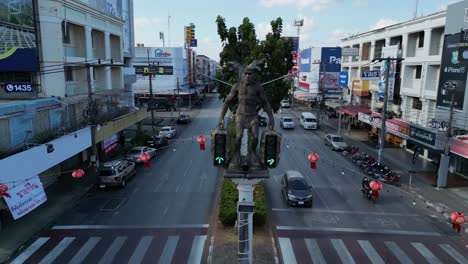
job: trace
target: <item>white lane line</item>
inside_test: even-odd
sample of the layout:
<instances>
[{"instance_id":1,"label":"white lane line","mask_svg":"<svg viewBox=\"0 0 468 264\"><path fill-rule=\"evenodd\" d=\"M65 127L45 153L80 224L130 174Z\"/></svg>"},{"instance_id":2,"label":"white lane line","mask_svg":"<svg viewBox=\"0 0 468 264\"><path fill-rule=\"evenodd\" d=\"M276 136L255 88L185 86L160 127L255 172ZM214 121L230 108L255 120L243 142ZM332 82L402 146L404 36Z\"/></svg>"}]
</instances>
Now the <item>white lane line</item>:
<instances>
[{"instance_id":1,"label":"white lane line","mask_svg":"<svg viewBox=\"0 0 468 264\"><path fill-rule=\"evenodd\" d=\"M49 240L49 237L40 237L16 258L10 263L13 264L21 264L23 263L30 257L44 244Z\"/></svg>"},{"instance_id":2,"label":"white lane line","mask_svg":"<svg viewBox=\"0 0 468 264\"><path fill-rule=\"evenodd\" d=\"M458 252L451 246L448 244L440 244L439 246L449 255L460 264L464 264L468 263L468 260L462 255Z\"/></svg>"},{"instance_id":3,"label":"white lane line","mask_svg":"<svg viewBox=\"0 0 468 264\"><path fill-rule=\"evenodd\" d=\"M127 239L127 237L121 236L117 237L116 237L113 242L104 254L103 256L98 263L99 264L109 264L113 263L113 261L116 255L124 244Z\"/></svg>"},{"instance_id":4,"label":"white lane line","mask_svg":"<svg viewBox=\"0 0 468 264\"><path fill-rule=\"evenodd\" d=\"M279 230L314 231L338 232L347 232L368 233L391 234L410 235L414 235L437 236L441 236L441 234L436 232L422 232L416 231L394 230L371 229L349 228L341 228L319 227L311 227L291 226L277 226L276 229Z\"/></svg>"},{"instance_id":5,"label":"white lane line","mask_svg":"<svg viewBox=\"0 0 468 264\"><path fill-rule=\"evenodd\" d=\"M280 246L282 257L283 255L283 261L284 263L293 264L297 264L297 263L293 250L291 242L289 238L279 237L281 238L278 238Z\"/></svg>"},{"instance_id":6,"label":"white lane line","mask_svg":"<svg viewBox=\"0 0 468 264\"><path fill-rule=\"evenodd\" d=\"M330 240L332 244L342 263L351 264L355 264L355 262L350 253L346 247L342 239L330 239Z\"/></svg>"},{"instance_id":7,"label":"white lane line","mask_svg":"<svg viewBox=\"0 0 468 264\"><path fill-rule=\"evenodd\" d=\"M51 229L57 230L70 229L82 230L83 229L136 229L159 228L207 228L210 226L207 224L182 224L180 225L61 225L52 227Z\"/></svg>"},{"instance_id":8,"label":"white lane line","mask_svg":"<svg viewBox=\"0 0 468 264\"><path fill-rule=\"evenodd\" d=\"M179 190L180 188L180 185L178 185L175 190L176 194Z\"/></svg>"},{"instance_id":9,"label":"white lane line","mask_svg":"<svg viewBox=\"0 0 468 264\"><path fill-rule=\"evenodd\" d=\"M130 259L128 263L132 264L136 264L141 263L153 239L153 236L146 236L142 237L137 246Z\"/></svg>"},{"instance_id":10,"label":"white lane line","mask_svg":"<svg viewBox=\"0 0 468 264\"><path fill-rule=\"evenodd\" d=\"M364 251L373 264L385 264L385 263L378 253L370 243L366 240L358 240L358 242L361 247Z\"/></svg>"},{"instance_id":11,"label":"white lane line","mask_svg":"<svg viewBox=\"0 0 468 264\"><path fill-rule=\"evenodd\" d=\"M167 241L166 241L161 257L160 255L159 263L162 264L171 263L179 238L179 236L169 236Z\"/></svg>"},{"instance_id":12,"label":"white lane line","mask_svg":"<svg viewBox=\"0 0 468 264\"><path fill-rule=\"evenodd\" d=\"M201 259L202 259L204 245L207 238L206 234L201 236L195 236L193 241L191 251L189 257L188 263L193 264L191 263L196 264L201 263Z\"/></svg>"},{"instance_id":13,"label":"white lane line","mask_svg":"<svg viewBox=\"0 0 468 264\"><path fill-rule=\"evenodd\" d=\"M90 237L87 241L74 256L70 261L68 264L79 264L83 262L84 260L92 250L98 243L101 239L101 237Z\"/></svg>"},{"instance_id":14,"label":"white lane line","mask_svg":"<svg viewBox=\"0 0 468 264\"><path fill-rule=\"evenodd\" d=\"M432 254L430 250L425 247L422 243L416 242L412 242L411 244L430 264L442 264L442 263L436 256Z\"/></svg>"},{"instance_id":15,"label":"white lane line","mask_svg":"<svg viewBox=\"0 0 468 264\"><path fill-rule=\"evenodd\" d=\"M313 262L315 264L326 264L325 258L324 257L320 249L316 240L317 239L310 239L306 238L305 241L306 246Z\"/></svg>"},{"instance_id":16,"label":"white lane line","mask_svg":"<svg viewBox=\"0 0 468 264\"><path fill-rule=\"evenodd\" d=\"M167 213L168 209L168 208L167 206L163 212L163 216Z\"/></svg>"},{"instance_id":17,"label":"white lane line","mask_svg":"<svg viewBox=\"0 0 468 264\"><path fill-rule=\"evenodd\" d=\"M401 263L410 264L414 264L413 262L408 256L395 242L391 241L386 241L384 242L387 247L392 253L399 261Z\"/></svg>"},{"instance_id":18,"label":"white lane line","mask_svg":"<svg viewBox=\"0 0 468 264\"><path fill-rule=\"evenodd\" d=\"M298 208L272 208L272 211L285 212L298 212L311 213L320 212L329 213L344 214L348 214L369 215L374 215L391 216L412 217L419 217L419 215L415 214L390 213L379 212L361 211L355 211L335 210L331 210L312 208L314 209Z\"/></svg>"},{"instance_id":19,"label":"white lane line","mask_svg":"<svg viewBox=\"0 0 468 264\"><path fill-rule=\"evenodd\" d=\"M75 239L75 237L64 237L43 259L38 263L41 264L47 264L51 263L68 247Z\"/></svg>"}]
</instances>

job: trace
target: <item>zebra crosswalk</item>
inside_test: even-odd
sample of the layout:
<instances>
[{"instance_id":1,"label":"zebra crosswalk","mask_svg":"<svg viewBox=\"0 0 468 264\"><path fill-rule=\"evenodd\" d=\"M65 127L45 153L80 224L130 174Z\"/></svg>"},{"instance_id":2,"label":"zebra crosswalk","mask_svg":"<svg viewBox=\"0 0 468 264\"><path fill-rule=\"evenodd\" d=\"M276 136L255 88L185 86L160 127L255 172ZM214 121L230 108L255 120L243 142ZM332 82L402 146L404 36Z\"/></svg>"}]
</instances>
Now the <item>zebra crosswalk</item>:
<instances>
[{"instance_id":1,"label":"zebra crosswalk","mask_svg":"<svg viewBox=\"0 0 468 264\"><path fill-rule=\"evenodd\" d=\"M371 263L375 264L394 263L402 263L406 264L419 263L428 263L432 264L449 263L455 263L464 264L468 263L468 248L459 241L451 238L440 236L390 234L356 233L317 231L304 231L278 230L278 239L280 251L284 262L288 264L303 263L344 263L348 264L361 263Z\"/></svg>"},{"instance_id":2,"label":"zebra crosswalk","mask_svg":"<svg viewBox=\"0 0 468 264\"><path fill-rule=\"evenodd\" d=\"M44 264L55 263L67 263L71 264L88 263L106 264L115 263L201 263L205 242L207 237L208 225L197 225L199 226L155 227L103 226L55 226L44 235L38 238L12 261L11 264L34 263Z\"/></svg>"}]
</instances>

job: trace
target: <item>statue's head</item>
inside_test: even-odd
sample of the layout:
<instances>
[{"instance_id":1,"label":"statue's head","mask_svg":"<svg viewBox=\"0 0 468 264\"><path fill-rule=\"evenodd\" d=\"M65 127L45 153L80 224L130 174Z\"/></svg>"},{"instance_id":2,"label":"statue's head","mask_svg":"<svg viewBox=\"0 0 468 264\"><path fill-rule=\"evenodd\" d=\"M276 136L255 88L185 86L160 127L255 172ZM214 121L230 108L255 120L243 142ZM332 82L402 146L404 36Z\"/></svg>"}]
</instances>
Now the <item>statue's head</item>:
<instances>
[{"instance_id":1,"label":"statue's head","mask_svg":"<svg viewBox=\"0 0 468 264\"><path fill-rule=\"evenodd\" d=\"M263 63L264 63L264 60L260 60L260 61L255 60L245 68L243 75L243 79L246 83L247 84L251 84L256 82L256 73L262 69L258 66Z\"/></svg>"}]
</instances>

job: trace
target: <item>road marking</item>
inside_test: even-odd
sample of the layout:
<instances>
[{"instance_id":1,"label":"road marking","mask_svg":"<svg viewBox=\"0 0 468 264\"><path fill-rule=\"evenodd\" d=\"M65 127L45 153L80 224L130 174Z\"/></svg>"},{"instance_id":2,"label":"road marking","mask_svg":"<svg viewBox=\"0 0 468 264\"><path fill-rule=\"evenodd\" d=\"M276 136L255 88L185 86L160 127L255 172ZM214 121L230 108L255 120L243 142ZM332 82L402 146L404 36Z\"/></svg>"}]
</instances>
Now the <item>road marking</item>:
<instances>
[{"instance_id":1,"label":"road marking","mask_svg":"<svg viewBox=\"0 0 468 264\"><path fill-rule=\"evenodd\" d=\"M284 263L293 264L297 264L297 263L293 250L291 242L289 238L285 238L281 237L277 239L279 239L280 249L281 247L281 253L283 257L283 261Z\"/></svg>"},{"instance_id":2,"label":"road marking","mask_svg":"<svg viewBox=\"0 0 468 264\"><path fill-rule=\"evenodd\" d=\"M442 264L442 262L435 256L430 252L430 250L425 247L422 243L416 242L412 242L411 244L430 264Z\"/></svg>"},{"instance_id":3,"label":"road marking","mask_svg":"<svg viewBox=\"0 0 468 264\"><path fill-rule=\"evenodd\" d=\"M358 240L358 242L372 263L377 264L385 264L385 263L378 253L367 240Z\"/></svg>"},{"instance_id":4,"label":"road marking","mask_svg":"<svg viewBox=\"0 0 468 264\"><path fill-rule=\"evenodd\" d=\"M179 225L65 225L55 226L50 229L57 230L67 230L74 229L78 230L87 229L141 229L156 228L154 229L161 228L208 228L209 224L183 224Z\"/></svg>"},{"instance_id":5,"label":"road marking","mask_svg":"<svg viewBox=\"0 0 468 264\"><path fill-rule=\"evenodd\" d=\"M90 237L87 241L74 256L70 261L68 264L79 264L83 262L84 260L92 250L98 243L101 239L100 237Z\"/></svg>"},{"instance_id":6,"label":"road marking","mask_svg":"<svg viewBox=\"0 0 468 264\"><path fill-rule=\"evenodd\" d=\"M75 239L75 237L64 237L60 242L60 243L55 246L54 249L49 252L39 263L40 264L46 264L51 263L68 247Z\"/></svg>"},{"instance_id":7,"label":"road marking","mask_svg":"<svg viewBox=\"0 0 468 264\"><path fill-rule=\"evenodd\" d=\"M153 236L144 236L139 242L128 263L132 263L138 264L136 263L141 263L153 239Z\"/></svg>"},{"instance_id":8,"label":"road marking","mask_svg":"<svg viewBox=\"0 0 468 264\"><path fill-rule=\"evenodd\" d=\"M448 244L440 244L439 246L449 255L459 263L461 264L465 264L468 263L468 261L464 256L459 253L452 247Z\"/></svg>"},{"instance_id":9,"label":"road marking","mask_svg":"<svg viewBox=\"0 0 468 264\"><path fill-rule=\"evenodd\" d=\"M103 256L98 263L99 264L108 264L112 263L116 255L127 239L127 237L120 236L115 238L111 245L104 254Z\"/></svg>"},{"instance_id":10,"label":"road marking","mask_svg":"<svg viewBox=\"0 0 468 264\"><path fill-rule=\"evenodd\" d=\"M167 213L168 209L168 208L167 206L163 212L163 216Z\"/></svg>"},{"instance_id":11,"label":"road marking","mask_svg":"<svg viewBox=\"0 0 468 264\"><path fill-rule=\"evenodd\" d=\"M346 247L342 239L330 239L330 240L332 244L342 263L353 264L355 264L355 262L350 253Z\"/></svg>"},{"instance_id":12,"label":"road marking","mask_svg":"<svg viewBox=\"0 0 468 264\"><path fill-rule=\"evenodd\" d=\"M277 226L276 229L279 230L305 231L316 231L339 232L345 232L368 233L391 234L410 235L414 235L437 236L441 236L441 234L436 232L423 232L415 231L393 230L389 230L371 229L349 228L341 228L319 227L311 227L291 226Z\"/></svg>"},{"instance_id":13,"label":"road marking","mask_svg":"<svg viewBox=\"0 0 468 264\"><path fill-rule=\"evenodd\" d=\"M42 245L46 243L49 239L48 237L40 237L16 258L10 263L13 264L22 264L39 249Z\"/></svg>"},{"instance_id":14,"label":"road marking","mask_svg":"<svg viewBox=\"0 0 468 264\"><path fill-rule=\"evenodd\" d=\"M414 264L412 261L406 254L395 242L391 241L386 241L384 242L387 247L400 262L401 263L410 264Z\"/></svg>"},{"instance_id":15,"label":"road marking","mask_svg":"<svg viewBox=\"0 0 468 264\"><path fill-rule=\"evenodd\" d=\"M285 212L299 212L312 213L319 212L328 213L345 214L349 214L370 215L377 215L388 216L415 217L419 217L419 215L415 214L390 213L377 212L365 211L353 211L335 210L331 210L312 208L314 209L298 208L272 208L272 211Z\"/></svg>"},{"instance_id":16,"label":"road marking","mask_svg":"<svg viewBox=\"0 0 468 264\"><path fill-rule=\"evenodd\" d=\"M196 264L201 263L202 256L203 252L204 245L207 237L206 235L201 235L203 236L195 236L193 241L191 250L188 261L187 263L191 263Z\"/></svg>"},{"instance_id":17,"label":"road marking","mask_svg":"<svg viewBox=\"0 0 468 264\"><path fill-rule=\"evenodd\" d=\"M166 241L161 257L160 255L159 263L163 264L167 263L171 263L179 238L179 236L169 236L167 241Z\"/></svg>"},{"instance_id":18,"label":"road marking","mask_svg":"<svg viewBox=\"0 0 468 264\"><path fill-rule=\"evenodd\" d=\"M179 191L180 185L178 185L175 190L176 193Z\"/></svg>"},{"instance_id":19,"label":"road marking","mask_svg":"<svg viewBox=\"0 0 468 264\"><path fill-rule=\"evenodd\" d=\"M322 253L320 249L316 240L317 239L307 239L306 237L305 242L306 246L314 264L326 264L326 262Z\"/></svg>"}]
</instances>

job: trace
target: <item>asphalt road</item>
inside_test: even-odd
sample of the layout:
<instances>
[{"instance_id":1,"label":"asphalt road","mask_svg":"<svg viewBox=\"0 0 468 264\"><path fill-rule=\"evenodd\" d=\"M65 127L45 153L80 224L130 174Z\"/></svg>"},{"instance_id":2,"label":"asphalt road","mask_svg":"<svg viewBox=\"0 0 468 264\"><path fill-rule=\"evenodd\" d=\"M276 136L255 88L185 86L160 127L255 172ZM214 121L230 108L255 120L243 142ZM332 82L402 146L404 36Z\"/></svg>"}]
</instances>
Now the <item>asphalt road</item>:
<instances>
[{"instance_id":1,"label":"asphalt road","mask_svg":"<svg viewBox=\"0 0 468 264\"><path fill-rule=\"evenodd\" d=\"M169 141L169 146L159 151L151 161L151 167L138 166L137 175L128 181L125 188L107 188L91 194L70 211L64 214L53 228L44 234L19 256L18 260L27 259L26 263L51 263L69 263L103 263L169 263L200 262L208 232L210 215L213 204L218 177L218 168L212 167L209 137L210 130L215 127L221 104L219 100L214 99L206 101L197 116L187 125L177 125L178 135ZM195 138L200 135L205 135L208 140L206 146L207 151L201 152Z\"/></svg>"},{"instance_id":2,"label":"asphalt road","mask_svg":"<svg viewBox=\"0 0 468 264\"><path fill-rule=\"evenodd\" d=\"M340 152L333 151L324 144L325 133L321 131L304 130L289 109L276 116L276 123L279 124L279 116L286 115L294 117L297 127L293 130L284 130L279 128L283 136L281 156L279 167L270 171L272 177L266 181L266 190L271 218L285 263L308 263L313 260L311 256L325 256L321 260L316 258L314 262L324 261L330 263L378 263L382 260L387 263L398 263L403 261L395 256L397 251L394 246L386 246L385 242L400 242L396 245L404 245L406 254L415 264L433 257L428 252L434 252L433 258L448 263L455 263L456 259L450 257L445 249L434 241L444 241L464 257L463 262L468 258L468 253L464 244L468 244L457 239L449 224L431 216L431 212L419 203L413 204L413 199L402 194L396 187L386 186L381 190L379 199L375 205L370 201L364 198L360 191L362 177L361 172L352 162L350 157L346 157ZM286 170L297 170L307 178L312 186L313 208L294 208L286 206L284 199L281 194L281 178ZM320 155L316 170L311 169L307 157L313 151ZM405 245L402 241L406 243L417 243ZM382 240L376 241L376 237Z\"/></svg>"}]
</instances>

